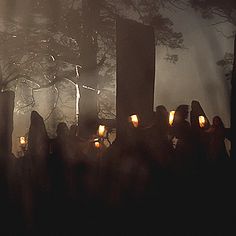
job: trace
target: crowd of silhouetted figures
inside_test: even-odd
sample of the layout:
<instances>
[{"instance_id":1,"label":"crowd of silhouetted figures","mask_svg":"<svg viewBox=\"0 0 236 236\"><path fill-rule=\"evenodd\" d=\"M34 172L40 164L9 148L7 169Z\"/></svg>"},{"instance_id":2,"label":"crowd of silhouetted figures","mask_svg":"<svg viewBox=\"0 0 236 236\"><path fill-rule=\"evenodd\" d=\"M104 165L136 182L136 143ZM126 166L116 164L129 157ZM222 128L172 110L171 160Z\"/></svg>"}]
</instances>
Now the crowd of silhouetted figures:
<instances>
[{"instance_id":1,"label":"crowd of silhouetted figures","mask_svg":"<svg viewBox=\"0 0 236 236\"><path fill-rule=\"evenodd\" d=\"M191 105L190 122L186 120L189 114L187 105L181 105L176 109L173 124L169 124L169 113L164 106L157 106L153 121L150 125L134 127L130 124L125 135L121 138L116 140L109 148L95 148L94 142L82 139L77 131L77 126L72 126L69 130L65 123L58 124L56 139L49 139L46 130L42 117L36 112L32 112L28 140L28 146L24 156L18 159L13 156L1 159L1 192L0 197L1 235L158 235L213 235L232 235L234 222L229 211L233 211L234 193L234 162L225 148L225 139L230 139L230 131L224 127L222 120L216 115L211 123L207 118L203 127L199 127L199 116L206 116L199 103L195 101Z\"/></svg>"}]
</instances>

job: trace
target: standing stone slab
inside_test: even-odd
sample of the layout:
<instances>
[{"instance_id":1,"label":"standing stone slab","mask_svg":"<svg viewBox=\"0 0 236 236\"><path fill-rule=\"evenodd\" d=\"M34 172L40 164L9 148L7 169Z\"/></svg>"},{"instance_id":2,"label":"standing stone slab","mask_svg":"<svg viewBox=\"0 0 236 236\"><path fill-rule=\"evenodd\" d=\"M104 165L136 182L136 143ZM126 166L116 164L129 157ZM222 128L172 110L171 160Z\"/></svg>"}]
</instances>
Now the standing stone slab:
<instances>
[{"instance_id":1,"label":"standing stone slab","mask_svg":"<svg viewBox=\"0 0 236 236\"><path fill-rule=\"evenodd\" d=\"M153 115L154 92L155 70L155 40L153 28L130 20L118 19L116 27L117 37L116 41L117 57L117 97L116 102L117 124L117 139L122 138L122 136L126 135L128 117L133 114L137 114L141 120L141 123L144 125L150 121Z\"/></svg>"},{"instance_id":2,"label":"standing stone slab","mask_svg":"<svg viewBox=\"0 0 236 236\"><path fill-rule=\"evenodd\" d=\"M234 58L233 71L231 85L232 83L231 98L231 146L231 158L236 159L236 150L235 146L236 126L235 124L236 120L235 108L236 102L236 96L235 92L236 82L236 37L235 35L234 48Z\"/></svg>"},{"instance_id":3,"label":"standing stone slab","mask_svg":"<svg viewBox=\"0 0 236 236\"><path fill-rule=\"evenodd\" d=\"M14 102L15 97L14 92L10 91L5 91L7 92L0 92L0 158L5 158L12 153L12 142L13 122Z\"/></svg>"}]
</instances>

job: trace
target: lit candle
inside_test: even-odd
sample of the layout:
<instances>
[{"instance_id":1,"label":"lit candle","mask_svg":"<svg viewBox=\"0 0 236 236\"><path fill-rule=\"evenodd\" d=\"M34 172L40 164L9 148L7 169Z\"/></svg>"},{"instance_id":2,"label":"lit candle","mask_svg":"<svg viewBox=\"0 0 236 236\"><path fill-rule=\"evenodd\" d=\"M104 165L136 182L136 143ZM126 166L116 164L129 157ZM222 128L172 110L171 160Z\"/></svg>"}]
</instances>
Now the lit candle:
<instances>
[{"instance_id":1,"label":"lit candle","mask_svg":"<svg viewBox=\"0 0 236 236\"><path fill-rule=\"evenodd\" d=\"M95 148L99 149L101 146L100 142L99 141L95 141L94 144Z\"/></svg>"},{"instance_id":2,"label":"lit candle","mask_svg":"<svg viewBox=\"0 0 236 236\"><path fill-rule=\"evenodd\" d=\"M137 115L134 115L130 116L130 119L134 127L137 128L139 124L139 120Z\"/></svg>"},{"instance_id":3,"label":"lit candle","mask_svg":"<svg viewBox=\"0 0 236 236\"><path fill-rule=\"evenodd\" d=\"M199 126L202 128L204 128L206 123L206 120L204 116L199 116Z\"/></svg>"},{"instance_id":4,"label":"lit candle","mask_svg":"<svg viewBox=\"0 0 236 236\"><path fill-rule=\"evenodd\" d=\"M169 122L170 126L172 126L174 121L175 111L170 111L169 116Z\"/></svg>"},{"instance_id":5,"label":"lit candle","mask_svg":"<svg viewBox=\"0 0 236 236\"><path fill-rule=\"evenodd\" d=\"M22 137L19 138L20 144L23 145L21 146L26 145L26 138L22 136Z\"/></svg>"},{"instance_id":6,"label":"lit candle","mask_svg":"<svg viewBox=\"0 0 236 236\"><path fill-rule=\"evenodd\" d=\"M99 125L98 131L98 135L101 137L103 137L105 133L105 129L106 130L104 125Z\"/></svg>"}]
</instances>

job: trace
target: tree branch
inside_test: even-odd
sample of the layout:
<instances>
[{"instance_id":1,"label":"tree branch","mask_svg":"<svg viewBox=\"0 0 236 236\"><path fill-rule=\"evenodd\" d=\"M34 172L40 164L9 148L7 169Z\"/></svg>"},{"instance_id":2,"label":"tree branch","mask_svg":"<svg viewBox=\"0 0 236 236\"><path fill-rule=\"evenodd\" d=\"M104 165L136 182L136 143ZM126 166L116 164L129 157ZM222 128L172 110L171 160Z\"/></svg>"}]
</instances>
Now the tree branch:
<instances>
[{"instance_id":1,"label":"tree branch","mask_svg":"<svg viewBox=\"0 0 236 236\"><path fill-rule=\"evenodd\" d=\"M169 0L168 1L168 3L174 7L178 9L183 11L187 9L185 8L183 8L177 5L176 4L175 2L177 1Z\"/></svg>"},{"instance_id":2,"label":"tree branch","mask_svg":"<svg viewBox=\"0 0 236 236\"><path fill-rule=\"evenodd\" d=\"M47 121L49 119L56 108L58 103L59 97L59 91L57 87L56 86L55 84L54 87L54 88L57 94L56 101L54 102L52 110L50 112L44 120L45 121Z\"/></svg>"},{"instance_id":3,"label":"tree branch","mask_svg":"<svg viewBox=\"0 0 236 236\"><path fill-rule=\"evenodd\" d=\"M222 31L220 30L216 27L214 27L217 32L218 32L224 37L228 39L229 39L234 37L233 33L232 35L227 35Z\"/></svg>"}]
</instances>

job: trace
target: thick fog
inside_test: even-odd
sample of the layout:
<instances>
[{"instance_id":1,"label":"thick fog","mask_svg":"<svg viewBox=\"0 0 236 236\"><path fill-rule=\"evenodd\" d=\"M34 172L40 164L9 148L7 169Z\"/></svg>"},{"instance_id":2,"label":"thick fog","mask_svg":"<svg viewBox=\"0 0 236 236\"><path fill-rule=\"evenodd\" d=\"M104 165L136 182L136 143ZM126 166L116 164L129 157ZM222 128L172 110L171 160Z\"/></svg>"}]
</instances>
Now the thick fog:
<instances>
[{"instance_id":1,"label":"thick fog","mask_svg":"<svg viewBox=\"0 0 236 236\"><path fill-rule=\"evenodd\" d=\"M179 60L174 64L165 60L168 49L159 46L156 51L156 74L155 97L155 105L164 104L171 110L176 108L180 104L187 104L191 105L191 100L199 100L210 120L216 115L219 115L223 120L226 126L229 127L230 123L230 81L225 74L227 69L221 67L217 65L217 61L223 59L226 52L233 53L233 38L226 38L231 35L234 29L232 25L228 24L213 25L220 19L206 20L202 19L201 16L189 8L187 11L179 11L174 13L170 13L169 17L173 20L175 30L183 33L184 37L184 44L187 49L181 50L169 50L169 53L178 54Z\"/></svg>"},{"instance_id":2,"label":"thick fog","mask_svg":"<svg viewBox=\"0 0 236 236\"><path fill-rule=\"evenodd\" d=\"M198 100L201 104L207 115L211 120L215 115L219 115L223 120L226 127L229 127L230 121L230 80L226 78L224 68L217 65L217 61L223 59L226 53L233 53L233 38L229 37L235 29L232 25L225 23L214 24L220 20L215 18L210 20L202 19L201 15L189 8L184 10L168 11L164 11L163 15L170 18L174 24L174 30L183 33L184 43L185 49L172 50L162 46L156 46L156 71L154 109L158 105L165 105L168 110L172 110L181 104L186 104L190 105L192 100ZM51 133L55 132L56 125L53 121L65 121L71 125L75 120L75 89L70 84L65 84L61 97L66 99L58 102L60 117L54 117L51 121L46 124ZM25 135L29 127L30 110L25 112L15 110L14 117L13 150L16 150L18 145L17 137ZM43 90L35 94L35 100L38 105L34 108L46 119L53 106L53 91ZM27 11L28 1L23 1L25 4L14 5L9 9L5 8L4 1L0 1L0 17L7 14L14 14L18 17L24 15ZM165 59L167 54L178 54L178 61L173 63ZM1 31L4 31L8 26L0 19L0 23ZM132 12L127 12L126 16L133 19L137 16ZM115 86L107 88L115 92ZM20 95L16 93L16 104ZM26 17L25 22L32 20ZM115 78L115 70L113 70L113 75ZM115 96L109 98L115 100ZM111 101L111 103L115 105L115 101Z\"/></svg>"}]
</instances>

